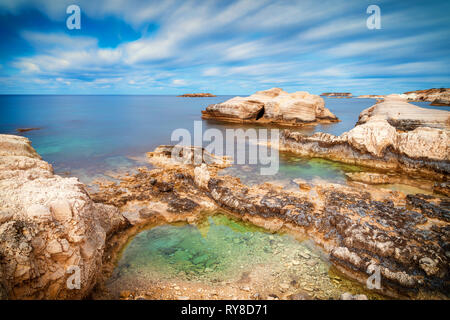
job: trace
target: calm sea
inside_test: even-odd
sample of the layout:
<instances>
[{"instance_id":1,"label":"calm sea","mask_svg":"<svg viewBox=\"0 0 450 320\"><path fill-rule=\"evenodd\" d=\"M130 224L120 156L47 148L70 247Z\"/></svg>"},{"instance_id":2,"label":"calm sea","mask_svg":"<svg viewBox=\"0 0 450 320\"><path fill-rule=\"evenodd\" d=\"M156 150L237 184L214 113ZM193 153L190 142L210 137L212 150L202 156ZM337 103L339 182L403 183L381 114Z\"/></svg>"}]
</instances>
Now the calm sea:
<instances>
[{"instance_id":1,"label":"calm sea","mask_svg":"<svg viewBox=\"0 0 450 320\"><path fill-rule=\"evenodd\" d=\"M34 147L43 158L54 166L55 172L68 174L76 176L86 183L110 170L133 168L140 163L135 158L143 158L146 152L161 144L170 144L172 131L181 127L193 132L195 120L201 121L201 110L210 104L223 102L232 96L220 96L212 98L186 98L171 96L142 95L138 96L124 95L103 96L63 95L0 95L0 133L17 134L16 128L38 127L42 129L21 133L31 140ZM338 135L351 129L355 124L361 111L374 103L374 99L347 99L325 98L326 106L342 120L338 123L305 128L300 130L306 133L322 131ZM289 177L302 176L310 178L308 173L315 172L312 176L320 175L340 177L340 173L331 167L331 172L323 172L322 163L317 170L308 170L308 167L302 167L301 160L284 156L282 160L281 178L285 175ZM243 127L242 125L226 124L213 121L203 121L203 129L216 128L223 131L227 128ZM430 108L427 103L415 103L423 107ZM434 107L440 109L449 110L445 107ZM298 172L298 168L304 168L303 172Z\"/></svg>"}]
</instances>

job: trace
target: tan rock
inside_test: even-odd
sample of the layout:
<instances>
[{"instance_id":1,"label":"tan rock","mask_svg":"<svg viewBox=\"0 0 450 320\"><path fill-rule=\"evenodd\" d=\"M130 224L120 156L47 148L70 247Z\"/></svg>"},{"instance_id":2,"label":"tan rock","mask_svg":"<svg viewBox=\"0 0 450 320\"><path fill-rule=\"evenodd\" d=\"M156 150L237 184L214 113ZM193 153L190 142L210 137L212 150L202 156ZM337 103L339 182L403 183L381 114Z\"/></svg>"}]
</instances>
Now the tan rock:
<instances>
[{"instance_id":1,"label":"tan rock","mask_svg":"<svg viewBox=\"0 0 450 320\"><path fill-rule=\"evenodd\" d=\"M52 166L42 160L26 138L12 135L0 135L0 212L5 213L0 220L0 255L2 259L0 274L0 295L5 294L11 299L72 299L85 297L95 284L99 274L106 237L126 222L123 216L114 207L93 202L82 184L75 178L63 178L53 174ZM79 267L82 276L80 290L69 290L66 285L66 275L64 271L70 267ZM85 239L89 239L89 251L86 245ZM83 259L80 258L80 251L83 251Z\"/></svg>"},{"instance_id":2,"label":"tan rock","mask_svg":"<svg viewBox=\"0 0 450 320\"><path fill-rule=\"evenodd\" d=\"M211 105L206 108L202 113L205 119L212 118L225 121L243 122L275 123L293 125L299 125L321 121L337 121L336 116L329 111L325 106L324 100L321 97L304 92L288 93L279 88L271 88L273 89L257 92L249 97L235 97L222 103Z\"/></svg>"},{"instance_id":3,"label":"tan rock","mask_svg":"<svg viewBox=\"0 0 450 320\"><path fill-rule=\"evenodd\" d=\"M59 199L54 201L50 204L52 213L55 219L62 222L69 220L72 218L72 210L68 200Z\"/></svg>"},{"instance_id":4,"label":"tan rock","mask_svg":"<svg viewBox=\"0 0 450 320\"><path fill-rule=\"evenodd\" d=\"M347 163L367 166L387 170L393 170L400 169L434 175L440 179L444 179L450 172L450 142L450 112L438 110L423 109L397 99L388 98L383 102L375 105L361 112L358 123L353 129L338 136L319 132L309 136L287 130L282 131L280 143L280 149L311 157L322 157Z\"/></svg>"},{"instance_id":5,"label":"tan rock","mask_svg":"<svg viewBox=\"0 0 450 320\"><path fill-rule=\"evenodd\" d=\"M46 250L51 254L55 254L63 252L61 244L56 240L51 240L47 245Z\"/></svg>"},{"instance_id":6,"label":"tan rock","mask_svg":"<svg viewBox=\"0 0 450 320\"><path fill-rule=\"evenodd\" d=\"M40 204L33 204L26 208L26 213L29 218L44 219L51 219L52 217L51 213L48 207L45 206Z\"/></svg>"},{"instance_id":7,"label":"tan rock","mask_svg":"<svg viewBox=\"0 0 450 320\"><path fill-rule=\"evenodd\" d=\"M409 101L427 101L431 102L431 105L441 105L450 106L450 88L431 88L433 89L420 90L405 92L404 94Z\"/></svg>"}]
</instances>

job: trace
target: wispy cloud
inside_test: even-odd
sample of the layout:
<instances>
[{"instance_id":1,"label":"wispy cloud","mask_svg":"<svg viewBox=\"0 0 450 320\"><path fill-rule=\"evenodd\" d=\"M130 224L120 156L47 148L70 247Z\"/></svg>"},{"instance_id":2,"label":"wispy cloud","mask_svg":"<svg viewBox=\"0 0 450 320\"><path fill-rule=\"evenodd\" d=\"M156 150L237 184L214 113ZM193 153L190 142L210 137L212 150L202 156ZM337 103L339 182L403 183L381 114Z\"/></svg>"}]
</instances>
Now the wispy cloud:
<instances>
[{"instance_id":1,"label":"wispy cloud","mask_svg":"<svg viewBox=\"0 0 450 320\"><path fill-rule=\"evenodd\" d=\"M382 30L368 30L365 24L368 16L365 11L370 1L291 1L253 0L215 1L185 0L146 1L130 0L101 1L83 0L77 1L82 11L82 29L74 33L65 29L66 7L74 1L48 1L2 0L0 4L0 19L14 16L14 32L19 35L13 51L9 50L7 42L0 46L5 49L0 62L2 92L39 92L47 90L61 92L150 93L156 90L172 93L182 89L196 91L200 88L220 93L240 93L275 85L297 90L308 89L319 92L325 88L350 86L345 90L363 93L382 88L401 91L406 86L449 86L448 73L450 66L450 44L448 40L449 21L446 14L449 4L433 1L426 4L419 1L411 1L406 4L387 0L378 1L381 8ZM131 37L112 27L111 23L123 23L136 31L137 37ZM41 29L37 23L30 23L31 13L45 23ZM112 33L120 41L110 41Z\"/></svg>"}]
</instances>

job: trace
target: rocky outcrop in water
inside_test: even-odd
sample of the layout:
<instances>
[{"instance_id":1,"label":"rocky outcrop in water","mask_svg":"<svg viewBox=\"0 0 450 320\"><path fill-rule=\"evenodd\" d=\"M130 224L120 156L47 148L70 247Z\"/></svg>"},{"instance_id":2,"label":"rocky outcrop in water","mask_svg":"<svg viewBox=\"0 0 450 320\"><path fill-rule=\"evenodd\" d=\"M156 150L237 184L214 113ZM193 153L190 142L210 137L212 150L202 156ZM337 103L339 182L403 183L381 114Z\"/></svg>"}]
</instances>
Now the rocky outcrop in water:
<instances>
[{"instance_id":1,"label":"rocky outcrop in water","mask_svg":"<svg viewBox=\"0 0 450 320\"><path fill-rule=\"evenodd\" d=\"M71 299L85 297L95 284L100 271L105 243L108 236L126 223L124 219L117 209L111 206L93 202L82 184L75 178L63 178L54 174L51 165L41 159L26 138L12 135L0 135L0 294L1 298L20 299ZM77 283L74 276L78 269L80 273L80 288L76 289ZM68 280L76 288L70 289L67 284Z\"/></svg>"},{"instance_id":2,"label":"rocky outcrop in water","mask_svg":"<svg viewBox=\"0 0 450 320\"><path fill-rule=\"evenodd\" d=\"M328 110L325 106L324 100L318 96L303 92L288 93L279 88L271 88L273 89L257 92L249 97L235 97L222 103L210 105L202 113L202 119L213 119L232 122L245 122L272 123L286 125L301 125L306 123L329 122L338 121L337 117Z\"/></svg>"},{"instance_id":3,"label":"rocky outcrop in water","mask_svg":"<svg viewBox=\"0 0 450 320\"><path fill-rule=\"evenodd\" d=\"M371 167L386 170L399 170L435 176L436 179L445 180L450 173L450 152L449 148L450 134L449 130L450 118L450 112L445 111L424 109L396 99L388 99L361 112L357 125L353 129L338 136L321 132L308 136L300 133L287 130L283 130L280 141L280 149L309 157L322 157L337 161Z\"/></svg>"},{"instance_id":4,"label":"rocky outcrop in water","mask_svg":"<svg viewBox=\"0 0 450 320\"><path fill-rule=\"evenodd\" d=\"M410 101L427 101L431 102L431 105L441 106L450 106L450 88L431 88L433 89L420 90L405 92L403 95Z\"/></svg>"},{"instance_id":5,"label":"rocky outcrop in water","mask_svg":"<svg viewBox=\"0 0 450 320\"><path fill-rule=\"evenodd\" d=\"M192 94L186 94L180 95L177 97L215 97L217 96L210 93L190 93Z\"/></svg>"},{"instance_id":6,"label":"rocky outcrop in water","mask_svg":"<svg viewBox=\"0 0 450 320\"><path fill-rule=\"evenodd\" d=\"M325 92L327 93L322 93L321 96L333 97L338 98L351 98L352 96L352 94L347 92L346 93L332 92Z\"/></svg>"},{"instance_id":7,"label":"rocky outcrop in water","mask_svg":"<svg viewBox=\"0 0 450 320\"><path fill-rule=\"evenodd\" d=\"M333 264L340 270L352 278L365 283L369 271L376 267L381 276L381 292L395 296L415 296L430 293L435 297L446 297L439 294L448 295L450 247L450 209L448 201L430 196L420 195L406 195L392 191L375 189L365 185L348 186L325 183L318 185L311 184L296 191L289 191L268 183L252 186L243 185L238 178L218 175L218 167L205 164L192 165L186 162L176 164L166 146L163 151L149 153L150 162L154 157L160 169L151 169L142 168L140 173L126 177L118 184L103 184L94 196L97 200L116 205L127 211L138 202L144 207L150 206L154 216L159 214L166 215L171 200L188 198L200 205L195 209L180 209L172 211L172 216L191 217L202 209L219 207L238 217L273 231L285 230L311 238L327 252ZM167 192L157 187L158 183L172 185L171 191Z\"/></svg>"},{"instance_id":8,"label":"rocky outcrop in water","mask_svg":"<svg viewBox=\"0 0 450 320\"><path fill-rule=\"evenodd\" d=\"M355 98L364 98L379 99L384 99L385 96L383 95L374 95L371 94L367 95L360 95L357 97Z\"/></svg>"}]
</instances>

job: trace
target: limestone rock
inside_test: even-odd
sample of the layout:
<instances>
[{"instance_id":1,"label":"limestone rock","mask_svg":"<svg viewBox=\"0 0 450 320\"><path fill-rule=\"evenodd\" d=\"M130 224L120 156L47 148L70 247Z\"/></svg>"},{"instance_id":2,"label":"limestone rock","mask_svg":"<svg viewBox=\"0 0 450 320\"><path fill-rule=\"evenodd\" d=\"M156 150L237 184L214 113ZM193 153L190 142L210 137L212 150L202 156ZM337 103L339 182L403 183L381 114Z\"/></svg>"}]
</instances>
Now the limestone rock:
<instances>
[{"instance_id":1,"label":"limestone rock","mask_svg":"<svg viewBox=\"0 0 450 320\"><path fill-rule=\"evenodd\" d=\"M431 105L443 105L450 106L450 88L431 88L433 89L420 90L405 92L404 94L409 101L427 101L431 102Z\"/></svg>"},{"instance_id":2,"label":"limestone rock","mask_svg":"<svg viewBox=\"0 0 450 320\"><path fill-rule=\"evenodd\" d=\"M240 122L274 123L292 125L301 125L307 123L312 123L322 121L328 122L333 121L338 121L336 116L329 111L325 106L324 100L318 96L303 92L288 93L279 88L271 88L273 89L257 92L249 97L235 97L222 103L210 105L202 113L202 118L207 119L212 118L225 121Z\"/></svg>"},{"instance_id":3,"label":"limestone rock","mask_svg":"<svg viewBox=\"0 0 450 320\"><path fill-rule=\"evenodd\" d=\"M450 112L438 110L432 110L420 108L398 99L387 98L384 102L379 103L361 112L358 123L353 129L338 136L319 132L309 136L288 130L282 132L280 143L280 149L311 157L322 157L337 161L388 170L402 169L406 171L414 171L424 174L430 174L444 180L450 172Z\"/></svg>"},{"instance_id":4,"label":"limestone rock","mask_svg":"<svg viewBox=\"0 0 450 320\"><path fill-rule=\"evenodd\" d=\"M75 178L63 178L53 174L51 165L42 160L32 147L29 140L23 137L10 135L0 135L0 209L2 213L0 221L0 254L1 258L0 271L0 286L10 299L72 299L85 297L93 287L99 274L106 237L127 222L115 207L93 202L82 184ZM72 274L72 268L79 268L81 277L80 281L81 289L69 289L66 282Z\"/></svg>"},{"instance_id":5,"label":"limestone rock","mask_svg":"<svg viewBox=\"0 0 450 320\"><path fill-rule=\"evenodd\" d=\"M367 296L363 294L352 295L352 294L348 292L345 292L340 296L340 300L368 300Z\"/></svg>"},{"instance_id":6,"label":"limestone rock","mask_svg":"<svg viewBox=\"0 0 450 320\"><path fill-rule=\"evenodd\" d=\"M447 291L449 249L443 243L449 243L448 229L450 220L447 199L425 195L406 195L399 192L368 186L334 184L321 181L317 183L297 180L297 184L308 186L287 190L270 183L249 186L242 184L239 178L220 174L213 165L196 166L186 163L169 169L165 164L171 163L171 152L158 152L153 155L163 158L158 162L162 167L137 173L122 179L119 185L105 184L94 197L108 203L116 204L124 211L141 199L146 203L159 201L163 204L170 203L174 197L193 197L200 207L205 203L211 203L247 221L273 232L281 230L285 227L301 235L306 235L324 249L330 262L340 271L365 285L367 280L370 266L379 267L384 292L395 297L414 296L417 288L441 293ZM343 138L319 133L314 139L320 142L314 148L327 150L333 143L341 146L347 143ZM304 250L299 252L291 261L293 265L304 264L310 268L315 264L312 252ZM173 183L174 188L169 194L156 192L150 178ZM195 180L194 170L208 170L209 178L200 183ZM184 214L177 213L167 220L169 216L163 213L165 221L185 221ZM194 221L201 210L196 210L187 220ZM129 191L124 200L119 191L124 188ZM304 136L297 136L298 142L308 141Z\"/></svg>"}]
</instances>

